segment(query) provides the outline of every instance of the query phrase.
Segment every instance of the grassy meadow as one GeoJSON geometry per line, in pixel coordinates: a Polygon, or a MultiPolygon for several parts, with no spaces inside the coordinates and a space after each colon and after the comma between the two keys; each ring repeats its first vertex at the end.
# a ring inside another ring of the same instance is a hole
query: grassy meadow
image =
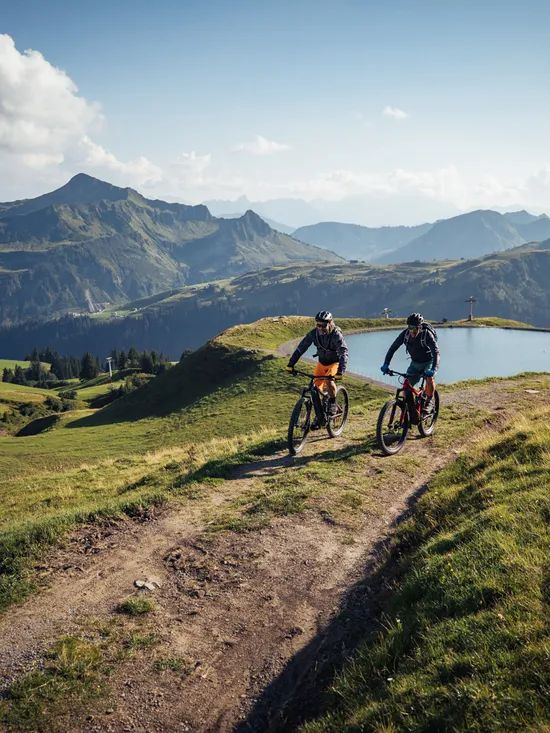
{"type": "MultiPolygon", "coordinates": [[[[17,360],[7,359],[0,359],[0,374],[6,368],[14,370],[16,365],[18,365],[25,369],[29,368],[31,365],[30,361],[17,360]]],[[[42,366],[49,371],[51,365],[46,363],[41,362],[42,366]]]]}

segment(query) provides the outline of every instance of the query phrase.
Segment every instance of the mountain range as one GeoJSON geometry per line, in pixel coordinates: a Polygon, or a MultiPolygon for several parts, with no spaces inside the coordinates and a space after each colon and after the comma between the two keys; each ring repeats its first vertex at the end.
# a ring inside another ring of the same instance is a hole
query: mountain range
{"type": "MultiPolygon", "coordinates": [[[[295,230],[292,237],[275,229],[250,208],[241,216],[214,217],[205,205],[194,206],[149,199],[130,188],[120,188],[80,173],[61,188],[36,198],[0,204],[0,325],[52,318],[71,312],[79,314],[99,312],[113,305],[121,310],[122,304],[150,297],[162,302],[162,292],[177,291],[184,286],[230,279],[244,274],[293,263],[303,280],[309,276],[297,263],[344,263],[344,259],[375,263],[379,269],[363,273],[373,291],[372,309],[395,306],[395,297],[389,284],[380,290],[382,266],[402,262],[430,262],[430,268],[440,272],[444,261],[476,260],[490,253],[510,250],[532,242],[546,242],[550,237],[550,220],[546,215],[536,216],[522,210],[514,212],[477,211],[413,227],[371,227],[327,221],[295,230]]],[[[301,313],[302,301],[291,276],[286,287],[292,294],[278,295],[271,304],[277,310],[301,313]]],[[[216,305],[236,319],[230,300],[234,295],[242,306],[249,297],[232,287],[216,305]]],[[[257,282],[270,280],[259,274],[254,291],[263,309],[269,290],[262,293],[257,282]]],[[[202,309],[206,308],[199,295],[186,290],[184,297],[202,309]]],[[[522,252],[546,251],[546,244],[518,250],[522,252]]],[[[319,292],[332,292],[333,282],[317,285],[319,292]]],[[[246,316],[252,321],[261,315],[254,311],[246,316]]],[[[230,325],[216,316],[211,323],[230,325]]],[[[404,270],[419,271],[409,264],[404,270]]],[[[332,270],[329,277],[340,278],[332,270]]],[[[347,315],[366,315],[356,311],[347,315]]]]}
{"type": "Polygon", "coordinates": [[[535,216],[525,211],[521,211],[502,214],[491,210],[479,210],[435,222],[412,227],[387,227],[371,228],[353,224],[344,224],[336,222],[324,222],[294,230],[293,237],[310,244],[328,248],[345,258],[382,264],[423,260],[467,259],[505,250],[533,241],[539,241],[550,238],[550,219],[545,215],[535,216]]]}
{"type": "Polygon", "coordinates": [[[131,188],[120,188],[80,173],[60,189],[36,198],[0,204],[0,323],[14,323],[28,318],[51,317],[70,311],[95,311],[105,304],[125,302],[186,284],[231,277],[268,266],[293,262],[341,261],[337,255],[296,240],[285,234],[275,231],[252,210],[235,219],[216,219],[204,205],[192,206],[147,199],[131,188]]]}
{"type": "Polygon", "coordinates": [[[534,217],[526,212],[516,212],[510,215],[488,210],[480,210],[437,222],[427,231],[403,246],[376,258],[376,262],[383,264],[421,260],[467,259],[479,257],[494,252],[507,250],[528,242],[544,240],[550,238],[550,219],[545,215],[534,217]]]}

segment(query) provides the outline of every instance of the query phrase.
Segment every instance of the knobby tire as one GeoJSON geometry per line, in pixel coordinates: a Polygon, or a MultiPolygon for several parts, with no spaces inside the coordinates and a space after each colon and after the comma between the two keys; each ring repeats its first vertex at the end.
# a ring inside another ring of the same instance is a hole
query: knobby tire
{"type": "Polygon", "coordinates": [[[310,430],[312,407],[312,402],[302,397],[298,401],[295,406],[291,415],[288,431],[288,448],[290,455],[296,455],[302,451],[307,441],[308,435],[310,430]],[[300,424],[302,420],[302,435],[300,440],[296,441],[294,431],[300,424]]]}
{"type": "Polygon", "coordinates": [[[439,395],[436,389],[432,398],[433,410],[428,418],[422,418],[418,426],[419,432],[422,437],[428,437],[433,434],[439,414],[439,395]]]}
{"type": "Polygon", "coordinates": [[[380,448],[385,455],[393,455],[400,451],[404,445],[406,440],[409,428],[409,418],[407,409],[404,400],[397,400],[394,398],[387,401],[380,411],[377,422],[376,431],[377,442],[380,448]],[[392,415],[392,410],[394,410],[390,426],[389,422],[392,415]]]}
{"type": "Polygon", "coordinates": [[[347,391],[344,387],[338,386],[336,396],[336,403],[338,411],[337,415],[327,419],[327,432],[331,438],[336,438],[342,433],[347,422],[349,409],[349,396],[347,391]]]}

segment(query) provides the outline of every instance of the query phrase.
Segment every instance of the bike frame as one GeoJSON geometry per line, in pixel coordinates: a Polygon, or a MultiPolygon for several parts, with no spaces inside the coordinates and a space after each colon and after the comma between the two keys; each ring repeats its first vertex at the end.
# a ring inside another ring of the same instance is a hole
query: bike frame
{"type": "Polygon", "coordinates": [[[302,397],[304,397],[309,393],[310,393],[316,416],[320,425],[324,426],[326,422],[326,416],[322,406],[321,394],[315,383],[315,379],[322,379],[326,381],[334,381],[334,376],[317,376],[294,369],[292,374],[301,375],[310,378],[309,386],[308,385],[302,389],[302,397]]]}
{"type": "MultiPolygon", "coordinates": [[[[410,382],[407,374],[390,370],[386,373],[390,376],[395,376],[402,377],[404,380],[401,386],[398,387],[396,391],[396,402],[400,401],[400,393],[403,393],[405,400],[405,404],[409,413],[412,409],[416,410],[418,422],[422,420],[420,403],[419,405],[417,398],[424,392],[426,377],[426,373],[421,374],[422,380],[419,389],[415,388],[410,382]],[[407,399],[408,394],[412,396],[413,400],[411,405],[407,399]]],[[[390,423],[394,421],[396,404],[391,413],[390,423]]],[[[403,412],[401,412],[401,423],[403,420],[403,412]]]]}

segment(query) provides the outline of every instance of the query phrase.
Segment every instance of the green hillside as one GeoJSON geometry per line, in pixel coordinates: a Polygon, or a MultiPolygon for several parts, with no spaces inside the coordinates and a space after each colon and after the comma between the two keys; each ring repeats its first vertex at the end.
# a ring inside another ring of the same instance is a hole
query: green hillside
{"type": "Polygon", "coordinates": [[[277,232],[251,211],[236,219],[215,219],[204,206],[188,206],[147,199],[131,189],[121,189],[80,174],[59,190],[33,200],[0,205],[0,323],[12,323],[31,318],[53,316],[71,311],[96,313],[106,304],[119,303],[150,295],[169,288],[231,276],[268,266],[297,261],[339,261],[335,254],[296,241],[287,235],[277,232]]]}
{"type": "MultiPolygon", "coordinates": [[[[78,410],[59,414],[54,424],[47,422],[45,431],[19,439],[0,437],[0,468],[4,480],[0,489],[0,554],[8,558],[17,553],[0,576],[0,607],[26,590],[26,581],[20,577],[19,563],[34,552],[35,543],[54,541],[67,528],[98,513],[112,513],[185,495],[188,478],[208,462],[275,439],[281,440],[297,395],[297,383],[282,368],[285,360],[259,350],[243,350],[231,345],[231,330],[226,336],[206,345],[137,391],[99,410],[78,410]]],[[[357,383],[353,385],[355,404],[371,401],[379,392],[365,384],[357,383]]]]}
{"type": "Polygon", "coordinates": [[[464,300],[473,294],[476,299],[474,313],[476,317],[490,315],[543,327],[550,326],[550,251],[547,243],[528,245],[474,260],[439,262],[421,262],[383,266],[364,264],[318,264],[281,266],[211,283],[168,290],[146,299],[134,301],[119,309],[111,308],[91,319],[83,318],[37,323],[0,331],[5,348],[11,354],[26,353],[37,344],[47,344],[63,353],[82,352],[88,349],[100,353],[106,348],[157,349],[176,357],[185,349],[193,349],[233,324],[250,322],[275,314],[312,316],[322,307],[328,307],[336,315],[376,318],[384,307],[392,308],[392,315],[403,317],[414,311],[428,312],[433,320],[465,318],[469,310],[464,300]]]}
{"type": "MultiPolygon", "coordinates": [[[[4,359],[0,359],[0,373],[5,368],[9,369],[14,370],[16,365],[18,365],[25,369],[29,368],[31,366],[31,362],[27,361],[19,360],[4,359]]],[[[41,363],[45,369],[49,370],[51,365],[45,363],[41,363]]]]}
{"type": "MultiPolygon", "coordinates": [[[[4,382],[0,382],[0,436],[13,435],[17,434],[25,425],[34,420],[40,419],[57,412],[61,408],[62,404],[55,394],[48,390],[4,382]]],[[[73,407],[76,405],[65,403],[65,408],[73,407]]]]}

